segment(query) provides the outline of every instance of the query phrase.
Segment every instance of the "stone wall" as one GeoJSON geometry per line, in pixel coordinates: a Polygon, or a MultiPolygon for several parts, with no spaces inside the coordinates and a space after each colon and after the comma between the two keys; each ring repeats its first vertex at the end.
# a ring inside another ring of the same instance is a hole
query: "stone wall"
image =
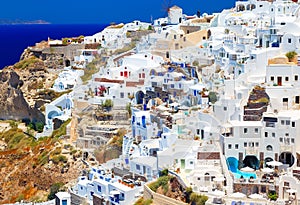
{"type": "Polygon", "coordinates": [[[74,193],[71,192],[70,194],[71,196],[71,205],[79,205],[83,204],[83,203],[85,200],[85,198],[79,196],[74,193]]]}
{"type": "Polygon", "coordinates": [[[198,156],[197,159],[199,160],[203,159],[212,160],[219,160],[220,158],[220,153],[218,152],[198,152],[198,156]]]}
{"type": "Polygon", "coordinates": [[[250,195],[254,193],[264,193],[269,194],[267,193],[271,190],[274,190],[274,187],[277,193],[279,193],[279,188],[278,186],[274,186],[274,184],[263,184],[251,183],[245,182],[247,183],[234,183],[233,187],[233,191],[236,192],[240,192],[246,194],[246,195],[250,195]]]}
{"type": "Polygon", "coordinates": [[[154,192],[145,184],[144,187],[144,192],[143,196],[145,200],[150,199],[154,200],[153,201],[152,205],[187,205],[187,203],[182,202],[168,197],[154,192]]]}

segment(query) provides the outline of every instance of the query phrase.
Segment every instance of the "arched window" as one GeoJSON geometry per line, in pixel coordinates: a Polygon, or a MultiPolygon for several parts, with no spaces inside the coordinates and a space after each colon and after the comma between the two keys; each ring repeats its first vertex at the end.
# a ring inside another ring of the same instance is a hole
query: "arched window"
{"type": "Polygon", "coordinates": [[[269,144],[266,148],[267,151],[273,151],[273,147],[270,145],[269,144]]]}

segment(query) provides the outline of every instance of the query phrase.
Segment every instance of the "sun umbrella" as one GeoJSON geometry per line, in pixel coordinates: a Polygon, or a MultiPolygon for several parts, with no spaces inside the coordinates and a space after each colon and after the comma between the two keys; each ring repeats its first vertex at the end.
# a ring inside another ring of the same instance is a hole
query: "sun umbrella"
{"type": "Polygon", "coordinates": [[[236,192],[232,194],[231,197],[236,198],[242,198],[246,197],[246,195],[240,192],[236,192]]]}
{"type": "Polygon", "coordinates": [[[294,189],[289,189],[285,191],[288,193],[296,193],[298,191],[294,189]]]}
{"type": "Polygon", "coordinates": [[[270,166],[280,166],[284,164],[278,161],[271,161],[266,163],[266,164],[270,166]]]}
{"type": "Polygon", "coordinates": [[[225,196],[225,192],[224,191],[216,190],[210,193],[215,196],[221,197],[225,196]]]}
{"type": "Polygon", "coordinates": [[[248,197],[252,199],[261,199],[264,197],[262,195],[255,193],[248,196],[248,197]]]}
{"type": "Polygon", "coordinates": [[[212,180],[216,182],[221,182],[225,181],[225,178],[223,177],[217,177],[212,180]]]}
{"type": "Polygon", "coordinates": [[[269,173],[274,172],[274,170],[270,168],[266,167],[268,168],[263,168],[261,171],[265,173],[269,173]]]}
{"type": "Polygon", "coordinates": [[[254,172],[255,170],[254,169],[247,166],[242,168],[241,167],[241,171],[246,172],[254,172]]]}

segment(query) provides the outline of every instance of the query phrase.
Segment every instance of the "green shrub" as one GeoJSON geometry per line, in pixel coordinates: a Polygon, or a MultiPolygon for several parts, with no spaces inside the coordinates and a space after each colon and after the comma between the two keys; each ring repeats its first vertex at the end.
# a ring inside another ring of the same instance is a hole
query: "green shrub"
{"type": "Polygon", "coordinates": [[[105,100],[105,102],[101,105],[105,108],[109,108],[113,107],[113,101],[110,99],[109,99],[105,100]]]}
{"type": "Polygon", "coordinates": [[[48,196],[49,201],[50,200],[55,199],[55,194],[59,192],[63,186],[64,184],[60,182],[52,184],[50,188],[50,192],[48,196]]]}
{"type": "Polygon", "coordinates": [[[150,205],[154,202],[153,201],[152,199],[143,200],[145,199],[142,197],[137,201],[136,202],[134,205],[150,205]]]}
{"type": "Polygon", "coordinates": [[[59,164],[61,162],[62,163],[66,163],[68,161],[66,156],[62,155],[57,155],[59,156],[55,156],[52,158],[52,162],[55,164],[59,164]]]}
{"type": "Polygon", "coordinates": [[[285,54],[289,61],[292,61],[295,56],[297,56],[297,52],[293,51],[289,51],[291,52],[288,52],[285,54]]]}
{"type": "Polygon", "coordinates": [[[152,191],[156,192],[159,187],[162,187],[164,191],[165,194],[168,190],[169,182],[169,180],[173,178],[172,176],[163,176],[161,177],[160,177],[156,180],[158,181],[152,182],[149,186],[149,187],[152,191]]]}
{"type": "Polygon", "coordinates": [[[199,205],[205,205],[205,203],[208,199],[208,198],[207,196],[195,193],[191,193],[190,198],[190,202],[191,200],[192,204],[199,205]]]}
{"type": "Polygon", "coordinates": [[[35,125],[35,130],[40,133],[43,132],[44,124],[43,122],[36,122],[35,125]]]}
{"type": "Polygon", "coordinates": [[[274,191],[270,191],[268,194],[268,198],[271,200],[276,201],[278,197],[278,194],[274,191]]]}
{"type": "Polygon", "coordinates": [[[160,176],[168,176],[168,171],[169,173],[168,169],[165,169],[160,172],[160,176]]]}
{"type": "Polygon", "coordinates": [[[217,100],[217,96],[215,92],[209,92],[208,97],[209,99],[209,103],[210,101],[213,105],[217,100]]]}

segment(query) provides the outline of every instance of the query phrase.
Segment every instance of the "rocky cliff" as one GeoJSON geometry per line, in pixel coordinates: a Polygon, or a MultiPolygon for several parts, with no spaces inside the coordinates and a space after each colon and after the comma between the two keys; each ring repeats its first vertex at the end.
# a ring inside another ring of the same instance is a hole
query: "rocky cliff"
{"type": "Polygon", "coordinates": [[[44,121],[44,116],[38,109],[30,107],[24,97],[22,90],[20,89],[24,84],[24,82],[17,73],[17,72],[10,68],[7,68],[0,73],[0,104],[1,108],[0,113],[0,119],[5,120],[9,119],[12,120],[17,120],[30,119],[30,121],[44,121]]]}

